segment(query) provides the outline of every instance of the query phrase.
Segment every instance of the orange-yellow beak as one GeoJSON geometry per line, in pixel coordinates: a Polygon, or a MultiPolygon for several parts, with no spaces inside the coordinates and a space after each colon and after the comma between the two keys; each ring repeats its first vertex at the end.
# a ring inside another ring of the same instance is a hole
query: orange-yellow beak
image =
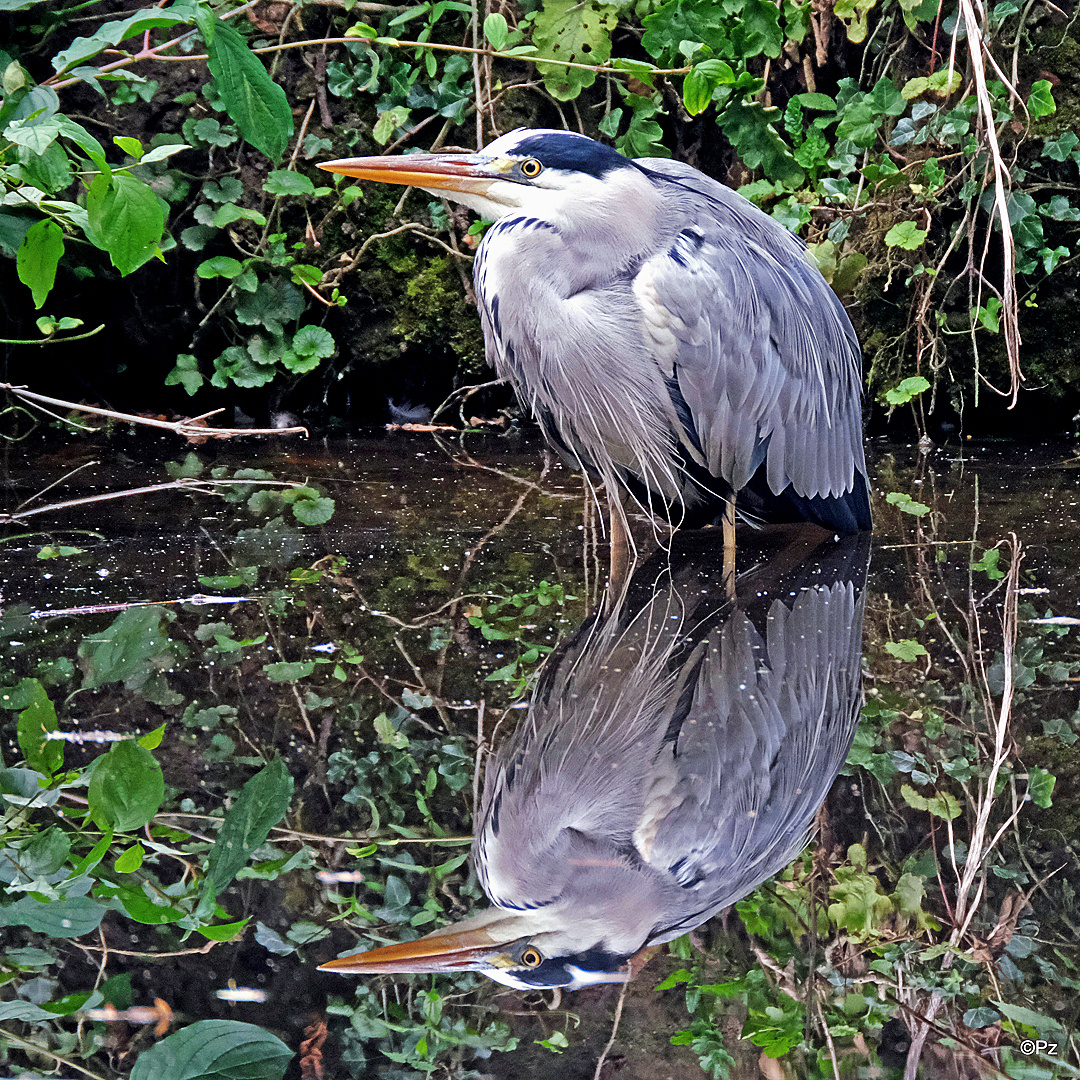
{"type": "Polygon", "coordinates": [[[319,970],[351,974],[440,973],[510,967],[513,962],[505,951],[506,946],[528,933],[526,922],[520,915],[493,908],[458,924],[447,927],[414,941],[396,944],[332,960],[320,966],[319,970]]]}
{"type": "Polygon", "coordinates": [[[427,190],[445,190],[484,195],[493,182],[504,177],[493,160],[476,154],[460,153],[437,154],[417,154],[395,157],[369,157],[341,159],[319,164],[318,168],[352,177],[385,183],[415,186],[427,190]]]}

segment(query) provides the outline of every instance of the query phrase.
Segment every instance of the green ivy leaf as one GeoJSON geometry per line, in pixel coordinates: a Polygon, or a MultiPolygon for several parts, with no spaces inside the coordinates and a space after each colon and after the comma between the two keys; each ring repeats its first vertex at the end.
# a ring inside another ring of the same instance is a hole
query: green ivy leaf
{"type": "Polygon", "coordinates": [[[237,125],[244,139],[274,162],[281,158],[294,132],[293,116],[285,91],[272,80],[261,60],[252,53],[243,36],[230,25],[213,16],[207,8],[199,8],[195,18],[206,41],[209,56],[208,65],[226,112],[237,125]]]}
{"type": "Polygon", "coordinates": [[[767,111],[756,101],[735,100],[731,102],[716,121],[749,169],[761,168],[768,179],[780,182],[789,188],[801,186],[805,181],[805,173],[795,160],[790,149],[773,127],[773,119],[780,119],[779,111],[774,109],[767,111]]]}
{"type": "Polygon", "coordinates": [[[198,359],[192,354],[178,354],[174,368],[166,377],[164,382],[166,386],[181,385],[190,396],[195,394],[202,385],[205,379],[198,369],[198,359]]]}
{"type": "Polygon", "coordinates": [[[537,70],[543,75],[546,89],[559,101],[571,101],[596,81],[597,72],[540,62],[540,57],[572,63],[596,65],[605,63],[611,55],[611,34],[617,23],[618,9],[612,5],[598,3],[594,0],[547,0],[533,21],[533,41],[537,49],[537,70]]]}
{"type": "Polygon", "coordinates": [[[913,376],[904,379],[895,387],[887,391],[884,396],[886,401],[889,405],[896,406],[908,403],[915,397],[929,389],[931,384],[924,376],[913,376]]]}
{"type": "Polygon", "coordinates": [[[247,863],[251,853],[265,842],[271,828],[283,818],[288,808],[293,790],[293,780],[281,759],[275,759],[245,783],[232,807],[228,810],[207,862],[207,881],[218,895],[232,880],[238,871],[247,863]]]}
{"type": "Polygon", "coordinates": [[[282,1041],[255,1025],[229,1020],[202,1020],[188,1026],[150,1047],[139,1056],[130,1075],[130,1080],[244,1080],[255,1077],[259,1080],[281,1080],[294,1054],[282,1041]]]}
{"type": "Polygon", "coordinates": [[[947,820],[952,820],[959,816],[961,810],[958,802],[954,796],[946,792],[940,792],[929,798],[925,797],[918,793],[909,785],[902,785],[901,794],[905,802],[914,809],[928,812],[932,815],[947,820]]]}
{"type": "Polygon", "coordinates": [[[889,492],[886,497],[886,502],[897,507],[902,512],[918,517],[930,512],[930,507],[913,499],[905,493],[899,492],[889,492]]]}
{"type": "Polygon", "coordinates": [[[161,767],[150,752],[133,740],[125,740],[116,744],[95,764],[88,789],[89,811],[92,819],[101,827],[107,826],[121,832],[142,828],[155,816],[164,798],[164,782],[161,767]]]}
{"type": "Polygon", "coordinates": [[[1027,795],[1039,807],[1045,809],[1052,805],[1051,797],[1056,783],[1055,775],[1040,767],[1034,767],[1029,770],[1027,795]]]}
{"type": "Polygon", "coordinates": [[[1053,86],[1048,80],[1037,80],[1033,85],[1027,103],[1028,112],[1032,119],[1036,119],[1055,113],[1057,108],[1053,96],[1053,86]]]}
{"type": "Polygon", "coordinates": [[[31,226],[24,236],[16,254],[16,263],[19,280],[31,290],[35,308],[40,309],[54,285],[58,263],[64,252],[63,229],[52,219],[44,219],[31,226]]]}
{"type": "Polygon", "coordinates": [[[885,650],[891,655],[905,662],[913,661],[918,658],[928,655],[926,648],[913,639],[902,639],[897,641],[889,641],[885,643],[885,650]]]}
{"type": "Polygon", "coordinates": [[[411,114],[409,109],[403,106],[395,106],[389,109],[380,112],[372,132],[372,136],[379,145],[385,145],[397,129],[407,123],[411,114]]]}
{"type": "Polygon", "coordinates": [[[885,235],[885,244],[889,247],[897,247],[906,250],[914,250],[924,243],[928,235],[926,230],[919,229],[914,221],[904,221],[892,226],[885,235]]]}

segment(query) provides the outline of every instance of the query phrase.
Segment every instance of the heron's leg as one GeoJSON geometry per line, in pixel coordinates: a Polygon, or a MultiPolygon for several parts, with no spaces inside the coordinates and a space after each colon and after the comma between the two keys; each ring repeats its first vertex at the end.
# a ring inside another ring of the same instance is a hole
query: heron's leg
{"type": "Polygon", "coordinates": [[[725,581],[731,583],[729,587],[733,590],[735,577],[736,538],[735,533],[735,503],[734,496],[725,500],[722,516],[723,554],[723,572],[725,581]]]}
{"type": "Polygon", "coordinates": [[[635,559],[635,549],[633,541],[629,533],[626,512],[621,493],[617,491],[609,491],[610,549],[610,561],[608,591],[606,607],[610,611],[620,600],[625,590],[635,559]]]}

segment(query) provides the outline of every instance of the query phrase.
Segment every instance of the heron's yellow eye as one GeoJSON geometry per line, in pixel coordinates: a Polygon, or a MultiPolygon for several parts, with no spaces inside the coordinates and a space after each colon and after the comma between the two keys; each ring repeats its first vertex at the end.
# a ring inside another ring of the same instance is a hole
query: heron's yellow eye
{"type": "Polygon", "coordinates": [[[521,163],[520,169],[521,173],[527,178],[534,178],[539,175],[543,168],[542,164],[537,159],[528,159],[521,163]]]}
{"type": "Polygon", "coordinates": [[[540,953],[535,948],[529,947],[521,954],[521,961],[524,966],[531,968],[537,967],[542,963],[543,959],[540,953]]]}

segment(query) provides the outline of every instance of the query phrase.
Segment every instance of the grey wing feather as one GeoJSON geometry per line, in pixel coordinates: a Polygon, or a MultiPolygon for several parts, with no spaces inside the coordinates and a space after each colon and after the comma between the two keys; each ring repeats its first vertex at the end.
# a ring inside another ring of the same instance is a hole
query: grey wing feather
{"type": "Polygon", "coordinates": [[[658,357],[669,365],[696,427],[698,439],[710,471],[740,490],[764,460],[770,489],[777,495],[790,483],[802,496],[840,496],[852,489],[854,472],[865,474],[861,418],[861,366],[859,346],[844,308],[810,260],[803,243],[735,192],[679,162],[648,158],[638,163],[697,195],[685,228],[671,248],[651,258],[639,271],[638,295],[647,294],[669,318],[658,337],[658,357]]]}
{"type": "MultiPolygon", "coordinates": [[[[654,825],[655,839],[648,861],[673,873],[693,898],[686,896],[690,923],[733,902],[788,864],[805,846],[814,816],[849,750],[859,715],[860,652],[863,599],[851,581],[803,591],[790,609],[778,600],[771,605],[764,639],[745,615],[736,611],[723,627],[713,630],[702,646],[707,650],[695,677],[692,704],[681,728],[674,765],[679,779],[666,800],[671,809],[654,825]]],[[[678,922],[664,938],[677,936],[684,924],[678,922]]]]}

